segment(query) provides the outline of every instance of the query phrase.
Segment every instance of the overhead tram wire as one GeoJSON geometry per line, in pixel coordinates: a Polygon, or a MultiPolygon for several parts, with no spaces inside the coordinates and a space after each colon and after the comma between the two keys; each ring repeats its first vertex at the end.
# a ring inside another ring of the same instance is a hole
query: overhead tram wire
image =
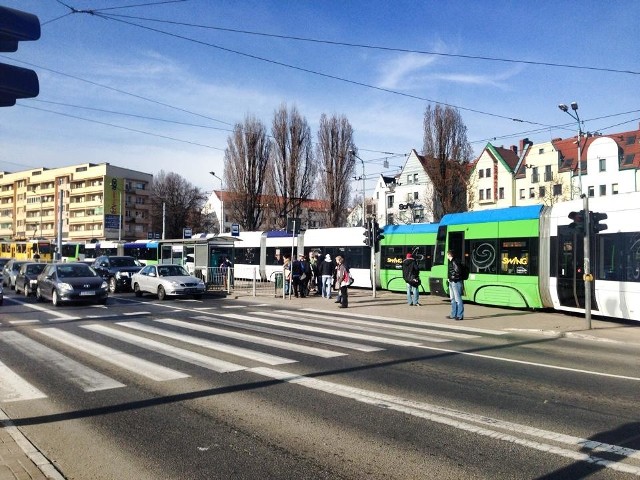
{"type": "MultiPolygon", "coordinates": [[[[117,14],[109,14],[110,16],[141,20],[205,29],[250,35],[267,37],[313,43],[358,48],[405,53],[409,53],[476,60],[508,63],[561,68],[586,70],[636,75],[640,75],[640,71],[617,69],[611,68],[537,61],[474,55],[457,54],[392,47],[326,40],[286,35],[274,34],[236,29],[195,24],[136,16],[117,14]]],[[[93,12],[99,12],[105,9],[94,9],[93,12]]]]}
{"type": "Polygon", "coordinates": [[[361,82],[289,64],[242,52],[188,37],[117,18],[117,16],[90,11],[85,12],[106,20],[111,20],[143,29],[206,46],[238,55],[287,68],[331,79],[342,82],[396,95],[450,107],[460,110],[515,122],[543,126],[547,128],[551,126],[537,122],[515,118],[507,116],[456,105],[435,100],[368,84],[361,82]]]}

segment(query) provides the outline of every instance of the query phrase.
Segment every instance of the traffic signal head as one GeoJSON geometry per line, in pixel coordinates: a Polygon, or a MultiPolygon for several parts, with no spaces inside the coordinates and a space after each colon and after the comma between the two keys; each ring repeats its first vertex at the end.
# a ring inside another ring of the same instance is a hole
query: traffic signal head
{"type": "Polygon", "coordinates": [[[585,233],[585,212],[586,211],[582,210],[578,212],[574,211],[570,212],[568,216],[572,221],[569,227],[575,234],[579,234],[584,235],[585,233]]]}
{"type": "Polygon", "coordinates": [[[111,186],[112,190],[117,190],[118,185],[118,181],[117,178],[112,178],[111,181],[111,186]]]}
{"type": "Polygon", "coordinates": [[[608,215],[606,213],[594,212],[590,212],[590,225],[592,232],[597,234],[601,231],[605,230],[609,227],[605,224],[601,224],[600,222],[607,219],[608,215]]]}
{"type": "MultiPolygon", "coordinates": [[[[40,38],[40,22],[36,15],[5,7],[0,6],[0,52],[17,52],[19,41],[25,41],[36,40],[40,38]]],[[[14,106],[16,99],[36,97],[39,93],[39,81],[36,73],[31,70],[10,65],[0,64],[0,106],[14,106]]]]}
{"type": "Polygon", "coordinates": [[[372,237],[371,224],[372,223],[368,222],[365,225],[365,231],[363,232],[364,240],[363,238],[363,243],[369,248],[372,244],[372,237]]]}
{"type": "Polygon", "coordinates": [[[381,227],[380,229],[378,222],[377,221],[373,223],[372,229],[372,233],[374,248],[375,252],[378,252],[380,249],[380,241],[385,238],[384,237],[384,231],[381,227]]]}

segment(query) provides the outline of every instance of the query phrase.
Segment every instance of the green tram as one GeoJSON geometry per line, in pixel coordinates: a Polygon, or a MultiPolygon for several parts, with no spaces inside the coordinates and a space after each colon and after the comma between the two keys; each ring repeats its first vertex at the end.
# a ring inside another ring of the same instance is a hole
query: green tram
{"type": "Polygon", "coordinates": [[[407,288],[402,276],[402,265],[407,253],[411,253],[418,263],[421,281],[420,293],[429,293],[429,279],[431,272],[438,228],[438,224],[409,224],[407,225],[392,225],[384,227],[384,236],[380,244],[379,276],[381,288],[392,291],[404,292],[407,288]]]}
{"type": "Polygon", "coordinates": [[[486,304],[519,308],[544,308],[539,278],[541,258],[549,257],[549,252],[542,252],[540,239],[541,219],[549,217],[542,214],[544,206],[540,205],[450,214],[444,216],[439,224],[433,264],[430,277],[430,290],[435,295],[448,296],[448,271],[447,250],[453,250],[456,257],[469,267],[469,278],[464,281],[463,299],[479,304],[486,304]]]}

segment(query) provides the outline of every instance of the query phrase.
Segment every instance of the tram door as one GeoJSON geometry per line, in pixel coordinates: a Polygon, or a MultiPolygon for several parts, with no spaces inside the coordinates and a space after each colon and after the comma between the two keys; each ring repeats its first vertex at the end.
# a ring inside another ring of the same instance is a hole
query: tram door
{"type": "MultiPolygon", "coordinates": [[[[584,308],[585,293],[583,273],[584,275],[584,237],[581,235],[575,235],[573,231],[566,226],[559,226],[557,239],[558,243],[557,254],[557,292],[559,301],[562,306],[577,308],[584,308]]],[[[593,253],[595,249],[591,248],[591,269],[592,274],[594,270],[595,261],[593,253]]],[[[597,309],[592,290],[592,308],[597,309]]]]}

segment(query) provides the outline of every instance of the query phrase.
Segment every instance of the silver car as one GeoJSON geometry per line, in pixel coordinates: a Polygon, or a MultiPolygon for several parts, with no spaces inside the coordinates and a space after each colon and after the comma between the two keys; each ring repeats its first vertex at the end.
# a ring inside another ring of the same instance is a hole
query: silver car
{"type": "Polygon", "coordinates": [[[140,297],[145,293],[157,295],[159,300],[163,300],[168,296],[179,296],[190,295],[199,300],[205,291],[205,285],[202,280],[190,275],[183,266],[170,264],[168,265],[149,265],[145,267],[137,273],[133,274],[132,281],[132,286],[136,296],[140,297]]]}

